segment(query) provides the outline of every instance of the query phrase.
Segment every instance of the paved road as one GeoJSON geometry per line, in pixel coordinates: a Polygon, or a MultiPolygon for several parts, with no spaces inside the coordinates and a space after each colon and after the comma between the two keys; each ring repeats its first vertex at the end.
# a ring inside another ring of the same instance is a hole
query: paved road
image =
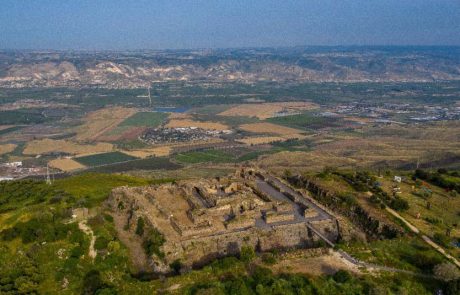
{"type": "Polygon", "coordinates": [[[310,208],[313,208],[317,213],[318,211],[318,216],[313,218],[307,220],[312,221],[330,219],[336,219],[331,215],[323,209],[314,203],[304,196],[300,194],[296,191],[282,182],[278,179],[277,178],[270,175],[264,175],[265,178],[272,182],[279,188],[283,191],[295,196],[305,205],[310,208]]]}
{"type": "Polygon", "coordinates": [[[279,201],[287,202],[293,205],[294,211],[294,221],[285,221],[268,224],[261,218],[256,219],[256,226],[265,229],[269,229],[273,226],[283,225],[288,224],[305,223],[307,227],[329,245],[329,246],[334,247],[334,243],[332,242],[309,222],[329,219],[333,219],[335,218],[315,204],[306,199],[295,191],[281,182],[277,178],[270,176],[264,176],[264,177],[275,184],[279,188],[295,196],[306,206],[315,209],[318,215],[314,217],[306,218],[303,215],[303,210],[300,204],[293,201],[276,189],[268,182],[260,177],[257,177],[256,182],[257,188],[264,193],[273,199],[279,201]]]}

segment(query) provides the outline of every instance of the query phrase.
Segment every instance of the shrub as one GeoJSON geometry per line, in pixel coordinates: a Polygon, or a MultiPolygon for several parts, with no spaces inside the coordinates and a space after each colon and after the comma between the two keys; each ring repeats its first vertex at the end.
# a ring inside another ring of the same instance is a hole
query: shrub
{"type": "Polygon", "coordinates": [[[241,249],[240,256],[240,260],[247,263],[251,262],[255,257],[255,252],[253,248],[249,246],[243,246],[241,249]]]}
{"type": "Polygon", "coordinates": [[[180,271],[182,267],[182,263],[178,259],[176,260],[170,264],[170,268],[173,270],[174,274],[180,274],[180,271]]]}
{"type": "Polygon", "coordinates": [[[340,270],[336,272],[332,277],[337,283],[345,283],[351,280],[352,278],[351,274],[348,272],[344,270],[340,270]]]}
{"type": "Polygon", "coordinates": [[[276,263],[276,258],[274,254],[272,253],[264,253],[262,256],[262,262],[264,262],[266,264],[271,265],[276,263]]]}
{"type": "Polygon", "coordinates": [[[110,241],[106,238],[102,236],[98,236],[95,242],[94,246],[96,250],[100,250],[107,249],[108,245],[110,241]]]}
{"type": "Polygon", "coordinates": [[[433,236],[433,240],[440,245],[447,248],[450,247],[450,238],[443,234],[439,233],[435,233],[433,236]]]}
{"type": "Polygon", "coordinates": [[[150,256],[154,254],[161,258],[162,258],[166,255],[161,251],[160,247],[164,244],[165,240],[163,236],[157,229],[154,228],[149,231],[147,238],[143,241],[143,246],[146,252],[146,254],[150,256]]]}
{"type": "Polygon", "coordinates": [[[144,228],[145,224],[144,219],[141,217],[139,217],[137,221],[137,224],[135,233],[140,236],[143,236],[144,232],[144,228]]]}
{"type": "Polygon", "coordinates": [[[391,208],[398,211],[404,211],[408,209],[409,209],[409,203],[405,200],[397,196],[390,202],[389,207],[391,208]]]}

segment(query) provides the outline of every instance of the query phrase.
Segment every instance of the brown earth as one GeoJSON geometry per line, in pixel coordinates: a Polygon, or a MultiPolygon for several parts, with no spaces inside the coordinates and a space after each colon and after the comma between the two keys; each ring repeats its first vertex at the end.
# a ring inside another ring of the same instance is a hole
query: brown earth
{"type": "Polygon", "coordinates": [[[89,113],[84,119],[84,123],[76,129],[77,135],[75,140],[82,141],[93,141],[97,140],[99,136],[101,136],[105,133],[114,128],[122,122],[127,118],[133,115],[137,110],[133,108],[113,107],[106,108],[89,113]]]}

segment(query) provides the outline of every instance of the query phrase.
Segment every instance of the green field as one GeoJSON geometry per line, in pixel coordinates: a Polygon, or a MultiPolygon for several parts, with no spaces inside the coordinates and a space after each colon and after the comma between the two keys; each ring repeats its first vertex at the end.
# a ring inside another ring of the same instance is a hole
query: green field
{"type": "Polygon", "coordinates": [[[87,171],[103,173],[114,173],[130,171],[139,170],[159,170],[157,169],[166,170],[172,170],[177,169],[182,167],[181,165],[170,162],[169,158],[163,157],[150,157],[152,158],[141,159],[137,159],[126,162],[120,162],[92,168],[85,170],[87,171]]]}
{"type": "Polygon", "coordinates": [[[0,136],[5,134],[19,130],[23,128],[23,126],[14,126],[1,130],[0,131],[0,136]]]}
{"type": "Polygon", "coordinates": [[[31,111],[27,110],[15,110],[13,111],[0,111],[0,125],[5,125],[28,124],[36,124],[43,123],[51,119],[47,118],[38,110],[31,111]]]}
{"type": "Polygon", "coordinates": [[[235,158],[231,155],[222,151],[218,150],[209,150],[205,151],[198,151],[183,153],[178,154],[175,158],[178,162],[191,164],[208,162],[221,163],[234,162],[235,158]]]}
{"type": "Polygon", "coordinates": [[[139,112],[124,120],[119,126],[123,127],[124,126],[134,126],[138,127],[139,126],[156,127],[160,125],[168,116],[168,114],[159,112],[139,112]]]}
{"type": "Polygon", "coordinates": [[[289,116],[279,117],[270,118],[265,121],[272,123],[282,125],[293,128],[302,129],[300,130],[309,129],[316,129],[330,127],[336,127],[340,125],[340,122],[335,118],[315,116],[314,114],[310,113],[305,113],[303,114],[293,115],[289,116]]]}
{"type": "Polygon", "coordinates": [[[76,161],[86,166],[90,167],[110,164],[128,161],[134,160],[138,159],[136,157],[130,156],[120,152],[110,152],[108,153],[104,153],[86,156],[80,157],[75,158],[76,161]]]}

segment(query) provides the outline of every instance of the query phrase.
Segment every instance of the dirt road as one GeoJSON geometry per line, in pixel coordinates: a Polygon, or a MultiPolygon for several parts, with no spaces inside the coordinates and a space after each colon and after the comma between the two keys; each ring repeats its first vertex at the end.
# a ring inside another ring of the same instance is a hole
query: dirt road
{"type": "Polygon", "coordinates": [[[86,235],[89,235],[91,239],[88,253],[89,257],[90,257],[94,260],[96,257],[97,253],[94,247],[96,238],[93,231],[92,230],[86,223],[86,220],[82,220],[84,221],[80,221],[78,224],[79,229],[83,231],[86,235]]]}

